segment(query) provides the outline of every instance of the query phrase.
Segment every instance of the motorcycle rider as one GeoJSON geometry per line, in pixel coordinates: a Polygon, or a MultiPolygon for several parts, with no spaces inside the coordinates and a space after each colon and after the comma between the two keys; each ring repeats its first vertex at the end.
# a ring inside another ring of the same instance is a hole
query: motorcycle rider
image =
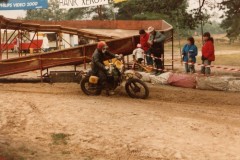
{"type": "Polygon", "coordinates": [[[109,67],[104,65],[104,60],[107,58],[121,58],[121,56],[112,54],[108,51],[108,47],[106,43],[104,41],[100,41],[99,43],[98,41],[97,47],[93,54],[92,59],[92,69],[93,75],[98,76],[103,87],[104,86],[105,86],[107,95],[112,94],[114,94],[114,92],[109,90],[109,86],[107,81],[107,77],[109,69],[109,67]]]}

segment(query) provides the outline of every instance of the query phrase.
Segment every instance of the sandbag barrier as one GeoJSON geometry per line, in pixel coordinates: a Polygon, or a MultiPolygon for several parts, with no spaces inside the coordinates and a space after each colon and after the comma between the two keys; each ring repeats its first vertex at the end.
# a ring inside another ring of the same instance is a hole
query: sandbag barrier
{"type": "Polygon", "coordinates": [[[209,77],[199,76],[187,74],[183,74],[168,72],[162,74],[158,76],[153,75],[149,74],[151,73],[139,72],[142,76],[142,81],[147,82],[154,84],[161,85],[168,85],[185,88],[189,88],[205,90],[227,91],[236,92],[240,92],[240,78],[234,77],[209,77]]]}

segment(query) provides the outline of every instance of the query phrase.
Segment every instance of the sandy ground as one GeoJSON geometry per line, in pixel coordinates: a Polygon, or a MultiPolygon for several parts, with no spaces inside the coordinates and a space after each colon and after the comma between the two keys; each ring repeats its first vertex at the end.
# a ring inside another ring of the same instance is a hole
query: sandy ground
{"type": "MultiPolygon", "coordinates": [[[[176,88],[168,86],[155,86],[148,84],[150,88],[150,98],[146,100],[138,100],[129,98],[126,94],[123,87],[119,88],[114,96],[108,97],[104,95],[97,97],[90,97],[86,96],[82,93],[78,84],[47,84],[43,83],[31,84],[19,84],[0,84],[0,160],[7,160],[2,157],[10,159],[14,157],[23,160],[137,160],[180,160],[184,159],[193,160],[240,160],[240,93],[221,92],[176,88]]],[[[35,78],[39,75],[39,71],[35,71],[28,73],[24,73],[17,75],[9,76],[6,78],[35,78]]],[[[133,32],[129,31],[124,35],[120,30],[113,32],[117,35],[121,35],[124,37],[133,32]]],[[[221,51],[222,55],[230,52],[221,51]]],[[[73,70],[73,67],[68,67],[68,70],[73,70]]]]}
{"type": "Polygon", "coordinates": [[[114,160],[118,159],[123,160],[150,160],[161,159],[166,160],[183,159],[204,160],[208,159],[213,160],[240,160],[240,108],[239,93],[229,93],[176,88],[165,86],[154,86],[149,84],[151,97],[147,100],[138,100],[129,98],[122,87],[118,89],[116,95],[109,97],[103,95],[99,97],[89,97],[84,95],[81,91],[78,84],[0,84],[1,88],[0,93],[0,155],[17,155],[25,159],[42,160],[59,160],[63,159],[76,160],[114,160]],[[57,140],[52,137],[57,134],[64,135],[67,137],[57,140]]]}

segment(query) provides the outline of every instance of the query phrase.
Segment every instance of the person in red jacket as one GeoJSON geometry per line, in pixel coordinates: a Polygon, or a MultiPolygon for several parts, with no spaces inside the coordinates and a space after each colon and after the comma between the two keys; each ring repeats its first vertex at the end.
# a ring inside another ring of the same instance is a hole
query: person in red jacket
{"type": "Polygon", "coordinates": [[[150,47],[148,43],[149,38],[149,34],[147,33],[146,32],[144,29],[140,29],[142,30],[139,30],[140,38],[140,43],[142,47],[141,47],[144,51],[147,56],[146,57],[147,65],[153,66],[153,60],[149,52],[148,52],[150,47]]]}
{"type": "Polygon", "coordinates": [[[204,38],[204,42],[205,42],[202,48],[202,63],[203,65],[201,69],[201,73],[203,74],[210,75],[211,71],[210,66],[212,61],[215,61],[215,56],[214,41],[209,32],[205,32],[207,33],[204,33],[203,38],[204,38]]]}

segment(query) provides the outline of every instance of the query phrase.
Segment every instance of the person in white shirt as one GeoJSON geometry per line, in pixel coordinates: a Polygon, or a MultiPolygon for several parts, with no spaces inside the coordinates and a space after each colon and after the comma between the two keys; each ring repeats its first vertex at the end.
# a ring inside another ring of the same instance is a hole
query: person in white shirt
{"type": "Polygon", "coordinates": [[[137,63],[141,64],[143,60],[144,56],[144,52],[145,53],[143,49],[140,47],[142,47],[141,44],[138,44],[137,47],[133,52],[133,58],[136,62],[137,60],[137,63]]]}
{"type": "Polygon", "coordinates": [[[43,39],[42,48],[44,52],[48,52],[49,50],[49,41],[45,33],[43,36],[43,39]]]}
{"type": "Polygon", "coordinates": [[[13,42],[14,46],[14,52],[17,53],[19,52],[19,46],[20,42],[18,41],[20,41],[18,37],[18,35],[14,40],[13,42]]]}

